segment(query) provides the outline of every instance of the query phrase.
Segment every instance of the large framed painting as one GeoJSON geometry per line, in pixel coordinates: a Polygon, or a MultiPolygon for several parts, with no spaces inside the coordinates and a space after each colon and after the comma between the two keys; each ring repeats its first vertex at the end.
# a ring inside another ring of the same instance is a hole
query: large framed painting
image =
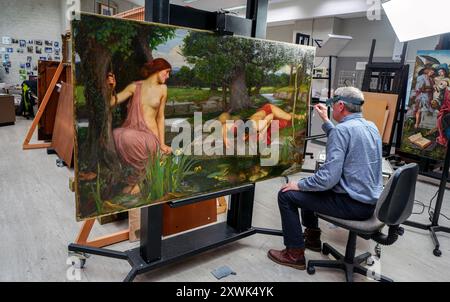
{"type": "Polygon", "coordinates": [[[428,51],[418,51],[416,61],[408,106],[403,131],[402,141],[400,151],[418,157],[422,157],[437,160],[444,160],[446,152],[447,140],[445,133],[445,129],[450,125],[450,80],[449,76],[450,54],[450,50],[432,50],[428,51]]]}
{"type": "Polygon", "coordinates": [[[80,19],[72,22],[73,35],[75,116],[76,141],[75,160],[77,219],[81,220],[222,190],[275,177],[299,172],[303,163],[310,87],[315,51],[313,47],[234,36],[220,36],[210,32],[87,14],[82,14],[80,19]]]}

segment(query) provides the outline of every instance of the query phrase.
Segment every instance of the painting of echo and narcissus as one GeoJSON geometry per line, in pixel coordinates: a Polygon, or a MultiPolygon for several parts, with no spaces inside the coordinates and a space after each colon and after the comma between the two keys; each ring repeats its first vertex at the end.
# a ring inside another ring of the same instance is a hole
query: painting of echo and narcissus
{"type": "Polygon", "coordinates": [[[315,51],[313,47],[233,36],[220,36],[213,33],[164,25],[82,14],[80,19],[72,22],[75,85],[76,177],[77,220],[85,219],[230,188],[300,171],[304,156],[310,86],[315,51]]]}

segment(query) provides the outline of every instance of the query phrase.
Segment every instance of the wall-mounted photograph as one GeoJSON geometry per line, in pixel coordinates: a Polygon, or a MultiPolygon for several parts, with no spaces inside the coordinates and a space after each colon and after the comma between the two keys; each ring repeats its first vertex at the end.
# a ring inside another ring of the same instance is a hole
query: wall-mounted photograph
{"type": "Polygon", "coordinates": [[[110,16],[114,16],[116,13],[117,15],[117,10],[118,10],[116,6],[111,4],[110,5],[101,3],[97,3],[97,13],[101,15],[110,16]]]}

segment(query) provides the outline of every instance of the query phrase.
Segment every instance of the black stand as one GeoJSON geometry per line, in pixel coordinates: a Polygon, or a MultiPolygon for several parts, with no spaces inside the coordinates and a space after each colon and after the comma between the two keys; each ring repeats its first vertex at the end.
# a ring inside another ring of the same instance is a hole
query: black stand
{"type": "MultiPolygon", "coordinates": [[[[69,252],[92,254],[118,259],[127,260],[132,268],[124,281],[132,281],[138,275],[166,265],[223,245],[255,234],[261,234],[282,236],[282,231],[252,227],[252,219],[255,184],[248,184],[243,186],[169,203],[170,207],[178,207],[227,195],[231,196],[226,222],[221,223],[162,240],[163,210],[162,204],[148,207],[141,209],[141,231],[140,246],[124,252],[101,248],[97,248],[74,244],[68,246],[69,252]]],[[[146,0],[145,7],[145,20],[216,31],[223,34],[238,34],[261,38],[265,38],[268,0],[247,0],[247,18],[241,18],[220,13],[208,12],[170,4],[168,0],[146,0]]]]}
{"type": "Polygon", "coordinates": [[[128,261],[132,269],[123,281],[132,282],[136,276],[200,253],[255,234],[261,234],[282,236],[282,231],[276,230],[252,227],[253,202],[255,185],[251,184],[198,197],[170,203],[170,207],[179,207],[192,203],[231,194],[231,200],[226,222],[220,223],[194,231],[162,240],[162,205],[156,205],[141,209],[141,232],[140,247],[128,250],[124,252],[101,248],[96,248],[71,243],[68,248],[69,252],[83,253],[104,256],[128,261]]]}
{"type": "Polygon", "coordinates": [[[450,233],[450,228],[446,227],[439,226],[439,219],[444,196],[445,193],[447,180],[449,175],[450,157],[450,139],[447,145],[447,151],[446,155],[440,183],[439,190],[434,211],[433,215],[430,219],[432,223],[427,225],[415,222],[407,221],[404,223],[405,225],[425,230],[429,230],[434,246],[433,254],[438,257],[441,256],[440,244],[437,237],[436,233],[441,232],[450,233]]]}
{"type": "Polygon", "coordinates": [[[396,140],[396,149],[400,148],[402,136],[404,120],[406,100],[408,76],[409,72],[409,65],[405,63],[408,42],[404,43],[400,63],[380,62],[373,62],[376,40],[373,39],[368,63],[366,67],[362,85],[362,91],[370,92],[396,94],[398,95],[397,107],[395,111],[395,119],[389,142],[388,144],[383,144],[383,156],[387,156],[391,154],[391,150],[394,133],[397,133],[396,140]],[[372,87],[375,81],[376,85],[376,89],[372,87]]]}

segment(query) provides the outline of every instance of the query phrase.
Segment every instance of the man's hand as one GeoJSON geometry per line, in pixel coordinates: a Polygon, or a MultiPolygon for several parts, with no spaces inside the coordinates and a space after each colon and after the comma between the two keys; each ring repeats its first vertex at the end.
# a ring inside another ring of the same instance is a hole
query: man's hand
{"type": "Polygon", "coordinates": [[[300,191],[300,190],[297,183],[293,182],[289,182],[289,183],[284,185],[282,188],[282,192],[293,191],[300,191]]]}
{"type": "Polygon", "coordinates": [[[318,104],[314,106],[315,111],[319,114],[320,118],[325,122],[329,121],[328,115],[328,111],[326,106],[322,104],[318,104]]]}

